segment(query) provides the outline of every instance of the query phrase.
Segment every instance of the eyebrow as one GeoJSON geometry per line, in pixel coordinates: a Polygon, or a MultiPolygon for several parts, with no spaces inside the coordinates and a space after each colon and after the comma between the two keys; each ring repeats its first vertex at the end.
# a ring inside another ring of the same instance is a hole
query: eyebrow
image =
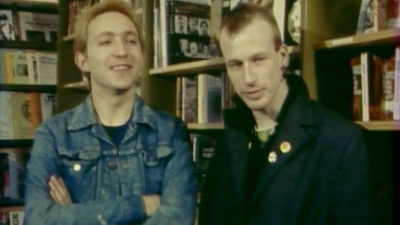
{"type": "MultiPolygon", "coordinates": [[[[107,31],[100,33],[97,35],[96,34],[96,38],[98,38],[106,36],[113,36],[117,33],[114,32],[107,31]]],[[[138,37],[138,35],[139,37],[138,32],[129,30],[127,31],[125,31],[121,33],[125,36],[132,35],[138,37]]]]}

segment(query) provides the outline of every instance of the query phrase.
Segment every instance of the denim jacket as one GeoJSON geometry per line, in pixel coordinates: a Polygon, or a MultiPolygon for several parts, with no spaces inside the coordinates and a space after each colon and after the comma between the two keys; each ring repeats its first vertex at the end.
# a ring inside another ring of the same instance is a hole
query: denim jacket
{"type": "Polygon", "coordinates": [[[96,224],[107,225],[125,224],[166,225],[188,225],[193,223],[196,205],[195,200],[196,186],[190,154],[186,129],[183,123],[177,119],[165,113],[156,111],[147,106],[140,97],[136,96],[133,113],[127,130],[119,147],[115,146],[106,133],[104,129],[96,120],[90,95],[84,102],[75,108],[55,116],[41,124],[37,129],[30,159],[27,168],[25,204],[25,225],[92,225],[96,224]],[[49,194],[48,180],[51,175],[62,177],[69,191],[73,204],[63,205],[54,203],[49,194]],[[160,195],[161,206],[152,216],[146,217],[144,206],[141,195],[154,194],[160,195]]]}

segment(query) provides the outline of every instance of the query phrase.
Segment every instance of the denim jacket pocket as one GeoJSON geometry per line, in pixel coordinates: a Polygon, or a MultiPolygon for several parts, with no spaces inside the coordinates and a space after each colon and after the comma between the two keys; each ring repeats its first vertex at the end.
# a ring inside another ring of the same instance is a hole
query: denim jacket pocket
{"type": "Polygon", "coordinates": [[[156,148],[149,148],[142,151],[143,158],[143,162],[145,167],[146,187],[147,193],[155,193],[159,194],[161,191],[161,186],[164,175],[164,171],[167,164],[169,160],[173,153],[172,147],[166,146],[159,146],[156,148]]]}
{"type": "Polygon", "coordinates": [[[94,198],[96,179],[96,173],[98,165],[98,161],[100,156],[100,151],[89,150],[72,150],[60,149],[59,152],[61,158],[62,164],[62,168],[61,175],[64,180],[72,198],[75,203],[78,199],[81,201],[89,200],[93,200],[94,198]]]}

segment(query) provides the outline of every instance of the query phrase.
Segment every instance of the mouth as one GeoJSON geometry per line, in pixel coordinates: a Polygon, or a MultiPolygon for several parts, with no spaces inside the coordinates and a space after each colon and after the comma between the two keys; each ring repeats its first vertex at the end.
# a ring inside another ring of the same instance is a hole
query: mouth
{"type": "Polygon", "coordinates": [[[244,95],[251,99],[256,99],[260,97],[262,93],[262,89],[253,89],[251,90],[247,90],[243,92],[244,95]]]}
{"type": "Polygon", "coordinates": [[[110,69],[113,71],[127,71],[132,69],[132,66],[129,64],[118,64],[110,66],[110,69]]]}

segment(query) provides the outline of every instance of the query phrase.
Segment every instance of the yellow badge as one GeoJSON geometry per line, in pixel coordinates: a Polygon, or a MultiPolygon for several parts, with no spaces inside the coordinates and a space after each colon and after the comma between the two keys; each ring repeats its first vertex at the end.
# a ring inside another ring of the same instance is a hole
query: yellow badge
{"type": "Polygon", "coordinates": [[[291,151],[291,144],[289,142],[285,141],[281,143],[280,146],[280,151],[283,153],[287,153],[291,151]]]}

